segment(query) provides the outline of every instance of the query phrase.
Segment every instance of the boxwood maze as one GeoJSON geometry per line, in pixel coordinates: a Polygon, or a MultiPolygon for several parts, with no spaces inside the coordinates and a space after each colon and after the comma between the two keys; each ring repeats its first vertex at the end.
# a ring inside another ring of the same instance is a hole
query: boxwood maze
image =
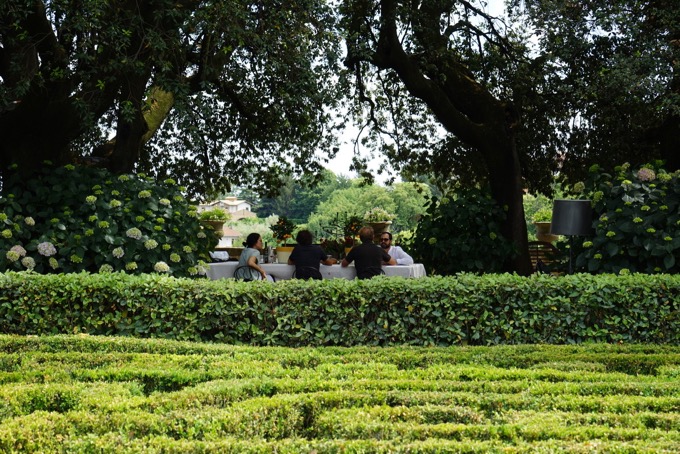
{"type": "Polygon", "coordinates": [[[48,337],[0,336],[0,453],[112,453],[347,452],[680,452],[680,347],[593,344],[576,346],[515,346],[431,348],[415,347],[333,347],[315,348],[251,347],[79,335],[48,337]]]}

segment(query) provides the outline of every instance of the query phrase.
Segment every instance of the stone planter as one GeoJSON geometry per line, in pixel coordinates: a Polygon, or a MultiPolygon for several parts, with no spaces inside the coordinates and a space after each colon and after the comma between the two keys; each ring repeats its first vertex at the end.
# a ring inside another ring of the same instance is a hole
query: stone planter
{"type": "Polygon", "coordinates": [[[224,237],[223,227],[225,222],[223,221],[219,221],[201,220],[203,221],[199,221],[208,229],[213,230],[216,235],[221,238],[223,235],[224,237]]]}
{"type": "Polygon", "coordinates": [[[378,238],[378,243],[379,241],[379,237],[382,233],[387,232],[389,232],[390,227],[392,223],[392,221],[382,221],[378,222],[368,222],[367,224],[371,226],[374,230],[375,238],[378,238]]]}
{"type": "Polygon", "coordinates": [[[274,249],[276,249],[276,253],[277,261],[280,264],[287,264],[290,256],[294,248],[294,246],[278,246],[274,249]]]}
{"type": "Polygon", "coordinates": [[[543,241],[551,243],[558,240],[558,236],[550,233],[551,226],[551,222],[534,222],[535,227],[536,225],[537,234],[536,236],[539,241],[543,241]]]}

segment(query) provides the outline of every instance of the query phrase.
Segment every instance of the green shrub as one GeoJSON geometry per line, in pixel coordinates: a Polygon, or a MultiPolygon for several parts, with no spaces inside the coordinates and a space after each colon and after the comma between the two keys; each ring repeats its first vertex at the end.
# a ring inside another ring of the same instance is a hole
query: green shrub
{"type": "Polygon", "coordinates": [[[224,210],[220,208],[213,208],[201,212],[199,215],[199,219],[202,221],[210,221],[225,222],[230,219],[230,214],[224,210]]]}
{"type": "Polygon", "coordinates": [[[680,172],[667,173],[658,162],[634,170],[627,164],[617,167],[615,175],[605,173],[597,166],[591,167],[588,182],[574,185],[571,192],[592,199],[595,216],[595,235],[575,246],[576,257],[575,264],[577,268],[594,273],[618,273],[637,272],[650,274],[655,273],[680,273],[680,172]]]}
{"type": "Polygon", "coordinates": [[[450,275],[460,272],[488,273],[501,271],[504,263],[515,253],[513,245],[500,235],[500,226],[506,215],[504,210],[496,204],[487,193],[473,188],[460,188],[453,193],[440,199],[433,197],[429,202],[426,212],[419,220],[413,243],[413,255],[426,266],[428,272],[443,275],[450,275]]]}
{"type": "Polygon", "coordinates": [[[7,181],[0,199],[0,219],[3,225],[0,235],[0,270],[31,270],[41,273],[55,273],[124,271],[133,274],[156,272],[171,274],[175,276],[194,276],[204,273],[204,261],[209,259],[208,252],[217,241],[213,235],[206,235],[199,223],[195,210],[182,195],[181,190],[171,179],[159,184],[142,175],[125,175],[115,176],[102,169],[69,166],[54,168],[47,166],[26,182],[14,178],[7,181]]]}
{"type": "MultiPolygon", "coordinates": [[[[556,278],[548,275],[525,277],[506,274],[460,274],[455,276],[406,279],[381,277],[366,281],[337,279],[321,281],[242,282],[230,279],[218,281],[179,279],[156,274],[131,276],[120,273],[44,275],[24,272],[0,274],[0,332],[16,334],[55,334],[80,333],[210,341],[291,347],[329,345],[431,345],[614,342],[647,342],[677,344],[680,340],[680,275],[632,275],[624,276],[579,274],[556,278]]],[[[314,363],[314,358],[289,358],[288,366],[314,363]]],[[[404,356],[402,368],[414,367],[412,359],[404,356]]],[[[638,364],[639,370],[645,370],[647,364],[638,364]]],[[[11,370],[13,362],[10,358],[6,367],[11,370]]]]}
{"type": "Polygon", "coordinates": [[[269,348],[96,336],[0,336],[0,355],[20,358],[12,362],[13,376],[0,370],[0,452],[5,453],[348,453],[373,453],[604,452],[667,453],[680,451],[680,383],[673,374],[680,363],[679,346],[600,344],[559,346],[539,345],[439,348],[435,347],[269,348]]]}

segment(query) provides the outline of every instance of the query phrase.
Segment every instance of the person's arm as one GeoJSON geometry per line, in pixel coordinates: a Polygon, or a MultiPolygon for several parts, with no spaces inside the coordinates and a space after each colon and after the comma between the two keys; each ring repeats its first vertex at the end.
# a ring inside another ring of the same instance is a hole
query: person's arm
{"type": "Polygon", "coordinates": [[[353,255],[353,250],[350,250],[350,251],[345,258],[344,257],[341,263],[342,268],[343,267],[346,267],[354,260],[353,255]]]}
{"type": "Polygon", "coordinates": [[[332,265],[338,262],[337,261],[334,257],[329,257],[323,249],[319,248],[320,253],[319,257],[320,259],[320,263],[326,265],[332,265]]]}
{"type": "Polygon", "coordinates": [[[395,246],[392,251],[398,265],[410,265],[414,264],[413,258],[408,254],[399,246],[395,246]]]}
{"type": "Polygon", "coordinates": [[[383,260],[383,265],[396,265],[397,263],[395,259],[388,254],[383,250],[382,252],[383,254],[382,258],[383,260]]]}
{"type": "Polygon", "coordinates": [[[267,279],[266,278],[266,272],[258,265],[257,260],[257,255],[253,255],[249,257],[247,261],[247,265],[252,268],[259,272],[262,277],[263,280],[267,279]]]}

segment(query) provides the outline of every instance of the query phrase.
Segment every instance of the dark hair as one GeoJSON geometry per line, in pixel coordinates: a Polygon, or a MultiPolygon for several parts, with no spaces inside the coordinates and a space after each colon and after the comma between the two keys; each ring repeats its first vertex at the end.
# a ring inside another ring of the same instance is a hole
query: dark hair
{"type": "Polygon", "coordinates": [[[381,233],[380,236],[387,234],[389,238],[390,241],[392,241],[393,237],[391,232],[385,231],[381,233]]]}
{"type": "Polygon", "coordinates": [[[363,226],[359,231],[359,236],[362,243],[369,243],[373,241],[374,235],[374,231],[372,227],[368,226],[363,226]]]}
{"type": "Polygon", "coordinates": [[[253,232],[247,236],[246,241],[242,243],[244,247],[248,247],[251,248],[257,243],[261,236],[257,233],[253,232]]]}
{"type": "Polygon", "coordinates": [[[311,232],[307,230],[302,230],[297,233],[296,240],[298,244],[303,245],[311,245],[313,240],[313,236],[311,232]]]}

